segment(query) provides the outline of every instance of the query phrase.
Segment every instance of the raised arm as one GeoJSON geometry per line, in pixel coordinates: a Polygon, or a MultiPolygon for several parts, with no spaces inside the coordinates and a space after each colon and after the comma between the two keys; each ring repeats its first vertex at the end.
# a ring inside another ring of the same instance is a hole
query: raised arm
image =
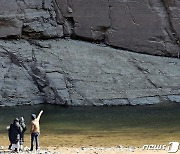
{"type": "Polygon", "coordinates": [[[42,109],[38,115],[37,120],[39,121],[41,116],[43,112],[43,111],[42,109]]]}

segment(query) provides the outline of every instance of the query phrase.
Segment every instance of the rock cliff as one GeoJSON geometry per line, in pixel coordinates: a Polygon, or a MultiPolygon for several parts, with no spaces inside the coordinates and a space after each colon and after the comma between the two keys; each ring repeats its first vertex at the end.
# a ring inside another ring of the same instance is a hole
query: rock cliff
{"type": "Polygon", "coordinates": [[[16,105],[48,103],[64,105],[71,105],[75,106],[80,105],[94,105],[98,106],[105,105],[133,105],[154,104],[167,101],[180,102],[180,63],[179,59],[175,58],[158,57],[130,52],[126,52],[108,47],[98,45],[79,41],[57,39],[40,41],[36,40],[0,40],[0,104],[8,106],[16,105]]]}
{"type": "Polygon", "coordinates": [[[90,40],[97,42],[102,42],[111,46],[129,50],[136,52],[146,53],[155,55],[179,57],[180,47],[180,4],[179,0],[104,0],[75,0],[77,1],[69,0],[18,0],[14,1],[8,0],[1,0],[0,5],[0,38],[18,37],[29,38],[43,38],[66,37],[70,37],[78,39],[90,40]]]}
{"type": "Polygon", "coordinates": [[[180,0],[75,0],[18,0],[14,1],[10,0],[1,0],[0,3],[0,75],[0,105],[5,106],[28,104],[51,103],[65,105],[123,105],[152,104],[167,101],[180,102],[180,63],[179,59],[180,55],[180,0]],[[138,54],[133,52],[145,53],[153,55],[166,56],[175,58],[158,57],[138,54]],[[96,45],[91,43],[76,41],[79,39],[97,43],[96,45]],[[114,47],[114,49],[106,46],[107,45],[114,47]],[[65,38],[64,40],[58,38],[65,38]],[[77,40],[70,40],[70,38],[77,40]],[[45,39],[40,41],[39,39],[45,39]]]}

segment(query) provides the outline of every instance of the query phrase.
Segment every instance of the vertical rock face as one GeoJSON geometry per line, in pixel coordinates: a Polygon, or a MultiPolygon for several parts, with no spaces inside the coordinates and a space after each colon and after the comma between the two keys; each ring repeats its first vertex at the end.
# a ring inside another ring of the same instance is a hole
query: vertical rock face
{"type": "Polygon", "coordinates": [[[180,1],[174,0],[163,0],[165,6],[168,14],[168,18],[171,26],[171,29],[174,33],[173,34],[175,38],[175,40],[179,45],[180,43],[180,1]]]}
{"type": "Polygon", "coordinates": [[[180,4],[179,0],[104,0],[59,0],[19,0],[15,1],[5,0],[1,0],[0,5],[0,37],[11,37],[11,36],[31,38],[46,38],[61,37],[65,36],[100,42],[103,42],[111,46],[117,47],[137,52],[146,53],[155,55],[179,57],[180,47],[180,4]]]}
{"type": "Polygon", "coordinates": [[[25,38],[18,41],[13,40],[9,41],[0,39],[0,105],[37,104],[44,102],[65,105],[128,105],[159,103],[161,99],[179,102],[180,84],[179,78],[180,64],[178,59],[172,59],[139,55],[106,47],[102,48],[88,43],[69,40],[53,40],[39,41],[28,38],[45,38],[68,37],[106,43],[111,46],[142,53],[146,53],[155,55],[180,57],[180,4],[179,0],[15,0],[0,0],[0,38],[25,38]]]}
{"type": "Polygon", "coordinates": [[[42,37],[40,38],[62,37],[63,35],[63,29],[62,25],[57,24],[56,19],[56,15],[52,4],[52,0],[19,0],[15,1],[7,0],[2,0],[0,3],[0,37],[7,37],[11,36],[22,37],[22,35],[32,38],[37,38],[42,37]]]}
{"type": "Polygon", "coordinates": [[[146,0],[142,1],[138,0],[137,1],[129,0],[123,1],[111,0],[111,14],[112,24],[111,28],[107,31],[107,43],[114,46],[120,46],[120,47],[134,51],[158,55],[169,55],[178,56],[179,47],[177,43],[172,39],[172,33],[173,33],[171,25],[169,22],[169,16],[166,10],[162,1],[160,0],[154,0],[150,1],[146,0]]]}
{"type": "Polygon", "coordinates": [[[105,34],[108,27],[110,27],[111,22],[109,18],[109,5],[107,0],[90,0],[92,1],[86,0],[69,1],[63,0],[56,0],[56,2],[64,18],[64,22],[66,23],[70,20],[69,19],[73,20],[74,24],[72,28],[76,36],[86,39],[91,40],[104,40],[105,38],[105,34]]]}
{"type": "Polygon", "coordinates": [[[164,36],[162,29],[159,16],[154,12],[147,2],[148,1],[141,1],[139,0],[135,1],[129,0],[131,1],[123,1],[111,0],[111,13],[110,15],[112,20],[112,24],[110,29],[108,30],[106,35],[107,37],[107,43],[112,45],[115,46],[121,46],[122,48],[129,49],[135,51],[151,53],[152,52],[155,54],[162,54],[165,49],[164,41],[160,39],[164,36]]]}
{"type": "Polygon", "coordinates": [[[179,6],[179,2],[176,0],[170,2],[161,0],[119,0],[100,0],[96,1],[80,0],[75,1],[65,0],[56,0],[56,3],[61,14],[61,17],[64,17],[64,23],[68,22],[69,19],[73,20],[74,25],[71,27],[77,37],[98,41],[103,41],[107,44],[116,47],[118,47],[133,51],[157,55],[168,56],[173,56],[178,57],[180,49],[179,44],[179,38],[174,36],[175,32],[177,36],[180,32],[179,27],[180,21],[178,16],[179,6]],[[173,8],[169,6],[173,4],[173,8]]]}
{"type": "Polygon", "coordinates": [[[21,35],[22,27],[22,21],[16,17],[16,14],[19,14],[18,9],[19,11],[19,7],[16,2],[9,0],[2,0],[0,3],[0,37],[15,36],[19,36],[21,35]]]}
{"type": "Polygon", "coordinates": [[[105,34],[108,27],[110,27],[111,22],[109,16],[109,6],[107,2],[108,1],[102,0],[90,0],[92,1],[86,0],[83,1],[81,0],[77,1],[72,1],[73,18],[75,22],[74,27],[74,32],[77,36],[90,39],[93,40],[104,40],[105,38],[105,34]]]}

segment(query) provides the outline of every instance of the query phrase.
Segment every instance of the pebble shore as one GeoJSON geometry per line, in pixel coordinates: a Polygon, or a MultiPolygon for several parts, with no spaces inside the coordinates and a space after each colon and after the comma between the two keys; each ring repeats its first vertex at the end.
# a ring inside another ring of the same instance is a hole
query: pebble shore
{"type": "MultiPolygon", "coordinates": [[[[124,154],[130,154],[128,153],[136,154],[150,154],[154,153],[161,154],[165,154],[169,153],[165,150],[143,150],[142,148],[129,146],[130,147],[124,147],[120,145],[119,146],[113,147],[54,147],[42,148],[41,150],[35,151],[29,151],[29,148],[25,147],[23,151],[18,153],[21,154],[120,154],[118,153],[124,154]]],[[[1,145],[0,149],[0,153],[3,154],[12,153],[16,153],[8,150],[7,151],[7,147],[2,147],[1,145]]],[[[178,154],[178,152],[176,153],[178,154]]]]}

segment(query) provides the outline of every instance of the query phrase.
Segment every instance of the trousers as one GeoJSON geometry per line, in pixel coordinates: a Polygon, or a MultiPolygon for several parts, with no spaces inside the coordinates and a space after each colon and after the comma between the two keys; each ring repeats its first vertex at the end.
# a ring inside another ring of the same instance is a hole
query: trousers
{"type": "Polygon", "coordinates": [[[36,143],[36,150],[38,150],[39,146],[39,137],[40,133],[32,133],[31,136],[31,149],[29,150],[33,151],[34,143],[34,139],[36,143]]]}

